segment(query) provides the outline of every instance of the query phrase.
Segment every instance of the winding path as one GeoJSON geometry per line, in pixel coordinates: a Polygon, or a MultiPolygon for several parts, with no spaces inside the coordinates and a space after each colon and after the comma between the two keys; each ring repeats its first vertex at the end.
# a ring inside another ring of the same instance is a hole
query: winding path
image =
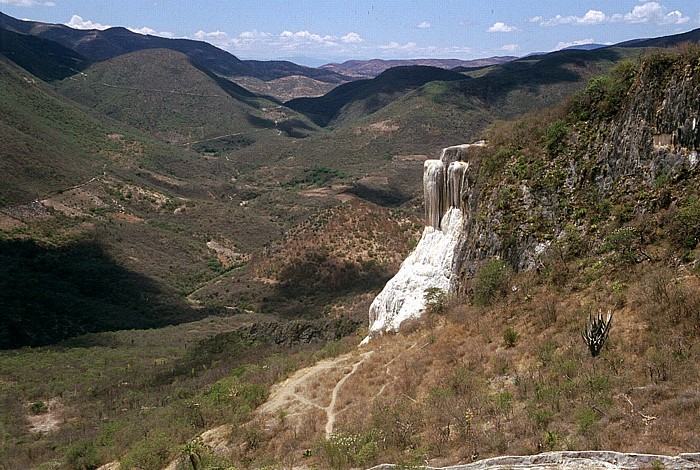
{"type": "MultiPolygon", "coordinates": [[[[322,361],[312,366],[298,371],[281,383],[273,387],[267,402],[258,409],[261,414],[273,417],[283,412],[287,416],[301,415],[312,409],[323,410],[326,415],[325,431],[327,436],[333,433],[337,414],[343,410],[338,408],[337,402],[340,391],[346,382],[375,351],[367,351],[358,355],[351,353],[345,354],[336,358],[322,361]],[[344,370],[351,367],[335,384],[330,395],[330,400],[326,406],[323,400],[329,396],[325,394],[318,398],[310,398],[303,393],[313,387],[314,383],[326,378],[335,371],[344,370]]],[[[268,427],[272,424],[268,420],[268,427]]]]}

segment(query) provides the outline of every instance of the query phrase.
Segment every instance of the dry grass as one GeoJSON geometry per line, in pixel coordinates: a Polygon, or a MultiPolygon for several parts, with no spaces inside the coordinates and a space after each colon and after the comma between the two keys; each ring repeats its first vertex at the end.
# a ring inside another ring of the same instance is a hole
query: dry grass
{"type": "MultiPolygon", "coordinates": [[[[645,275],[629,272],[621,282],[598,281],[575,293],[560,293],[555,285],[537,282],[527,273],[515,276],[512,282],[520,288],[489,308],[457,303],[431,329],[426,320],[419,320],[398,334],[386,334],[359,351],[374,351],[338,391],[335,430],[366,450],[377,445],[377,453],[362,461],[346,460],[360,466],[381,462],[419,463],[427,460],[434,465],[468,462],[475,450],[480,458],[504,454],[528,454],[548,450],[607,449],[631,452],[678,453],[700,447],[700,422],[696,419],[700,404],[698,369],[700,350],[697,339],[698,325],[696,318],[700,283],[695,275],[680,276],[666,268],[649,264],[640,269],[645,275]],[[599,358],[591,358],[580,335],[589,313],[598,309],[614,311],[612,333],[599,358]],[[503,340],[503,331],[510,327],[520,335],[510,348],[503,340]]],[[[287,432],[270,432],[268,446],[259,452],[272,460],[290,458],[291,442],[298,438],[297,456],[312,465],[331,465],[342,454],[345,441],[324,439],[323,415],[316,412],[295,417],[297,437],[287,432]]],[[[326,380],[312,384],[314,394],[329,396],[338,379],[329,374],[326,380]]],[[[338,371],[348,372],[347,364],[338,371]]]]}

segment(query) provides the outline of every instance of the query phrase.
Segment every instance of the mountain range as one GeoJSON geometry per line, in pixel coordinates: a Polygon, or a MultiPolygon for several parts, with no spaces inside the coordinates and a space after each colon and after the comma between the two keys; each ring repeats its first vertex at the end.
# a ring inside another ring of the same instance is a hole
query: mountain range
{"type": "Polygon", "coordinates": [[[283,61],[245,61],[204,42],[141,35],[122,28],[85,31],[0,16],[0,348],[0,388],[3,402],[0,468],[94,468],[119,459],[124,468],[162,468],[181,457],[212,467],[284,464],[343,468],[384,462],[445,465],[472,457],[608,446],[626,450],[675,452],[697,447],[696,333],[697,301],[697,171],[689,167],[696,128],[685,124],[697,103],[695,68],[700,31],[585,50],[565,50],[519,58],[491,58],[479,63],[364,61],[310,68],[283,61]],[[432,305],[432,314],[359,350],[354,347],[366,333],[368,307],[423,233],[423,167],[446,147],[484,138],[490,143],[469,156],[466,229],[474,231],[461,245],[460,291],[432,305]],[[600,358],[591,361],[580,337],[581,323],[600,307],[615,310],[613,333],[600,358]],[[527,271],[522,260],[537,253],[539,264],[527,271]]]}

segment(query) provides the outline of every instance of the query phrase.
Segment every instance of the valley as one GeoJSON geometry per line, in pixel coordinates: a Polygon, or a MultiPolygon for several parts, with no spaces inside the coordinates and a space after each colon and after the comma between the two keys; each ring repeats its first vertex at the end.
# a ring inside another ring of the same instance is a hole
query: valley
{"type": "Polygon", "coordinates": [[[585,50],[571,49],[520,58],[502,56],[477,62],[357,61],[312,68],[283,61],[242,60],[205,42],[139,34],[120,27],[91,32],[1,16],[0,87],[0,432],[0,469],[368,468],[385,463],[408,467],[459,465],[507,455],[529,456],[543,452],[607,451],[656,455],[667,464],[697,462],[700,348],[700,181],[699,177],[700,31],[585,50]],[[450,207],[461,212],[449,253],[430,253],[446,263],[448,281],[411,293],[418,312],[402,322],[369,324],[370,304],[450,207]],[[450,204],[424,194],[423,169],[446,148],[486,140],[459,157],[465,172],[450,204]],[[581,333],[588,318],[600,311],[613,312],[612,332],[599,357],[590,357],[581,333]]]}

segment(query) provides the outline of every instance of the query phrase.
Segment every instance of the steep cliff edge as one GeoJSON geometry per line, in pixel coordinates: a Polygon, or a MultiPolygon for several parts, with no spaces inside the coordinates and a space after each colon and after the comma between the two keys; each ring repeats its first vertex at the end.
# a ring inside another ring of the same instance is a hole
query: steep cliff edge
{"type": "MultiPolygon", "coordinates": [[[[670,210],[671,216],[688,208],[698,195],[698,153],[700,149],[700,49],[690,47],[680,54],[660,53],[638,62],[626,61],[618,65],[609,75],[592,79],[586,90],[575,96],[562,108],[492,128],[489,133],[490,147],[474,163],[473,184],[465,185],[465,223],[455,257],[452,290],[465,289],[465,281],[475,274],[482,260],[495,256],[508,261],[515,270],[547,268],[553,256],[574,256],[598,251],[603,258],[611,252],[628,256],[630,262],[639,262],[654,256],[643,252],[642,246],[659,239],[673,239],[672,224],[665,226],[658,218],[659,210],[670,210]],[[646,233],[654,223],[656,238],[646,233]]],[[[696,227],[687,227],[686,240],[669,247],[676,250],[693,249],[697,243],[696,227]]]]}
{"type": "Polygon", "coordinates": [[[425,307],[424,292],[432,288],[448,292],[452,283],[455,250],[462,235],[464,206],[462,196],[466,192],[469,149],[482,147],[485,143],[479,142],[444,148],[439,159],[425,160],[423,177],[425,206],[425,227],[422,236],[415,249],[402,264],[398,272],[386,285],[370,306],[370,332],[364,342],[368,341],[371,336],[382,331],[396,331],[404,320],[420,317],[425,307]]]}
{"type": "Polygon", "coordinates": [[[616,256],[626,257],[628,262],[640,262],[654,258],[644,247],[661,239],[670,240],[672,250],[680,252],[696,247],[698,225],[675,217],[684,211],[691,217],[697,200],[700,140],[700,49],[690,46],[680,53],[659,53],[642,60],[620,62],[609,75],[593,78],[587,88],[558,108],[523,117],[520,121],[493,125],[487,132],[488,145],[450,147],[444,150],[440,160],[426,160],[424,172],[426,227],[421,241],[370,307],[370,333],[397,329],[402,321],[422,315],[425,289],[437,288],[447,292],[471,293],[471,281],[488,258],[506,260],[515,271],[542,269],[557,277],[556,259],[568,261],[585,253],[598,253],[601,259],[616,256]]]}

